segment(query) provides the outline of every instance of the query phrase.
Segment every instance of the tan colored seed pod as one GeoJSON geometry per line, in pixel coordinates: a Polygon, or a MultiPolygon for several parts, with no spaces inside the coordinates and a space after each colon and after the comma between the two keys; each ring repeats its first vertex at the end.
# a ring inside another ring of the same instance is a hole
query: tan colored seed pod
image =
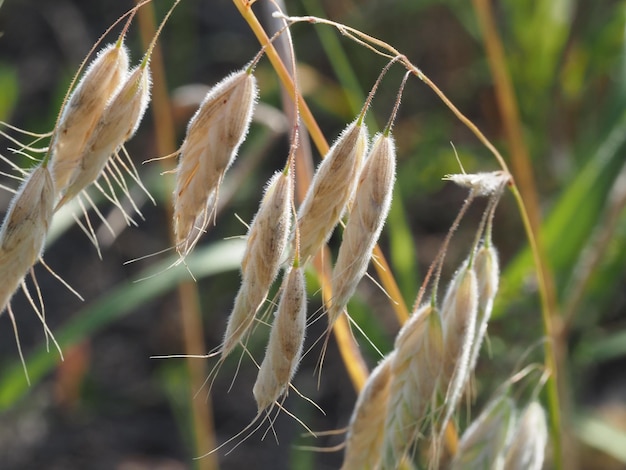
{"type": "Polygon", "coordinates": [[[128,74],[128,55],[126,47],[120,41],[116,44],[109,44],[102,49],[88,67],[69,97],[61,112],[60,118],[52,138],[50,168],[56,191],[63,192],[78,164],[89,136],[93,134],[96,125],[111,98],[116,94],[128,74]]]}
{"type": "Polygon", "coordinates": [[[511,444],[506,453],[504,467],[505,470],[542,470],[546,446],[548,438],[548,432],[546,415],[544,409],[538,402],[534,401],[528,405],[522,414],[512,439],[511,444]]]}
{"type": "Polygon", "coordinates": [[[377,134],[369,155],[362,169],[356,193],[332,275],[332,288],[333,296],[329,310],[329,328],[333,325],[337,318],[343,311],[367,269],[372,251],[379,237],[391,204],[396,165],[395,144],[391,135],[377,134]]]}
{"type": "Polygon", "coordinates": [[[258,93],[256,79],[246,68],[225,78],[210,90],[189,123],[185,139],[180,149],[180,158],[176,173],[176,188],[174,194],[174,228],[177,249],[183,257],[193,249],[200,235],[208,224],[216,202],[218,189],[225,173],[235,159],[239,148],[246,136],[251,120],[258,93]]]}
{"type": "Polygon", "coordinates": [[[228,321],[222,351],[222,357],[226,357],[244,336],[252,325],[256,314],[263,304],[271,286],[278,273],[288,240],[291,222],[291,214],[292,186],[288,172],[277,173],[270,179],[259,209],[250,226],[246,247],[241,265],[242,285],[237,295],[233,309],[228,321]]]}
{"type": "Polygon", "coordinates": [[[451,470],[484,469],[503,470],[504,454],[511,437],[515,418],[515,406],[512,400],[506,395],[500,395],[489,403],[485,409],[463,434],[459,444],[458,450],[451,464],[451,470]]]}
{"type": "Polygon", "coordinates": [[[371,373],[359,395],[350,420],[346,437],[344,459],[341,470],[360,470],[375,469],[379,467],[384,435],[384,428],[391,381],[391,364],[396,353],[393,351],[385,357],[371,373]]]}
{"type": "Polygon", "coordinates": [[[477,278],[478,292],[478,314],[476,322],[475,333],[470,353],[469,366],[470,371],[474,371],[483,341],[486,334],[488,323],[492,313],[493,305],[498,288],[499,280],[499,263],[498,254],[494,246],[490,244],[487,246],[483,245],[477,250],[474,260],[474,266],[477,278]]]}
{"type": "Polygon", "coordinates": [[[447,175],[442,179],[451,181],[460,186],[472,190],[476,196],[491,196],[501,191],[506,184],[510,182],[511,178],[509,174],[503,171],[495,171],[493,172],[485,172],[473,174],[453,174],[447,175]]]}
{"type": "Polygon", "coordinates": [[[303,267],[292,267],[286,273],[281,289],[281,297],[271,331],[265,356],[261,364],[257,378],[253,388],[253,392],[258,408],[259,413],[272,405],[287,390],[299,363],[304,342],[306,321],[306,291],[303,267]]]}
{"type": "Polygon", "coordinates": [[[60,206],[74,197],[89,185],[98,179],[109,159],[136,131],[149,104],[151,83],[149,68],[147,64],[142,64],[131,71],[123,84],[108,104],[92,132],[80,157],[78,164],[70,176],[68,184],[58,205],[60,206]]]}
{"type": "Polygon", "coordinates": [[[356,119],[341,134],[318,167],[303,202],[298,211],[298,220],[300,232],[300,257],[305,262],[310,257],[314,256],[322,245],[329,237],[340,218],[357,185],[359,174],[364,156],[367,151],[367,128],[356,119]]]}
{"type": "Polygon", "coordinates": [[[0,296],[0,313],[6,308],[13,294],[17,289],[25,276],[41,255],[49,225],[51,220],[54,204],[54,187],[48,167],[40,166],[31,172],[14,197],[0,229],[0,296]]]}
{"type": "Polygon", "coordinates": [[[470,378],[469,359],[475,336],[475,329],[478,306],[477,280],[474,269],[466,260],[451,281],[442,305],[442,311],[445,353],[440,381],[440,389],[444,396],[444,417],[439,423],[441,432],[444,431],[470,378]]]}
{"type": "Polygon", "coordinates": [[[427,410],[433,401],[441,369],[444,351],[443,347],[443,334],[440,315],[436,307],[428,304],[419,308],[407,321],[398,334],[395,341],[395,354],[391,366],[392,376],[385,425],[385,433],[382,469],[396,469],[403,456],[418,437],[428,419],[427,410]]]}

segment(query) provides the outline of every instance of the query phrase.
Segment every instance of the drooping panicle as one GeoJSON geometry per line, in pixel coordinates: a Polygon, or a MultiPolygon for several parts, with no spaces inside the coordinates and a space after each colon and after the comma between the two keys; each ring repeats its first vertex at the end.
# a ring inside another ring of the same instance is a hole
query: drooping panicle
{"type": "Polygon", "coordinates": [[[333,325],[338,316],[342,313],[359,282],[367,270],[372,251],[378,240],[390,208],[395,177],[396,158],[394,141],[392,135],[377,134],[370,152],[361,172],[354,200],[339,250],[332,277],[332,288],[333,296],[329,309],[329,328],[333,325]]]}
{"type": "Polygon", "coordinates": [[[239,72],[233,73],[211,88],[198,109],[188,124],[186,136],[180,149],[180,158],[176,173],[176,186],[174,194],[174,229],[177,249],[183,257],[191,251],[208,224],[217,202],[219,187],[227,170],[235,159],[240,146],[247,135],[258,93],[256,79],[246,67],[239,72]]]}
{"type": "Polygon", "coordinates": [[[507,470],[542,470],[543,464],[548,437],[548,430],[546,414],[543,408],[537,401],[532,401],[523,412],[518,422],[505,457],[504,468],[507,470]]]}
{"type": "Polygon", "coordinates": [[[319,249],[328,238],[337,224],[348,202],[352,197],[356,188],[364,156],[367,151],[368,140],[366,126],[358,119],[347,126],[335,142],[317,169],[310,186],[298,212],[298,220],[300,232],[300,258],[305,262],[309,258],[315,255],[319,249]]]}

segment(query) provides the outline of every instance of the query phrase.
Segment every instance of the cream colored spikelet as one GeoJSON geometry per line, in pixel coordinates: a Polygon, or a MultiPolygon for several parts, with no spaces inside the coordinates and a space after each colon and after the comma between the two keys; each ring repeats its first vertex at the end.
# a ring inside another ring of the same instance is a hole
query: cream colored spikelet
{"type": "Polygon", "coordinates": [[[253,388],[253,392],[259,413],[272,405],[282,394],[286,392],[298,366],[301,357],[305,334],[306,320],[306,291],[303,267],[292,267],[285,274],[281,289],[281,296],[270,334],[265,356],[261,364],[257,378],[253,388]]]}
{"type": "Polygon", "coordinates": [[[292,193],[292,186],[288,172],[281,172],[276,174],[270,179],[259,209],[250,226],[247,238],[247,242],[241,266],[242,282],[227,324],[222,351],[222,357],[226,357],[239,342],[252,325],[256,314],[263,304],[271,286],[278,273],[288,241],[292,215],[291,209],[292,193]]]}
{"type": "Polygon", "coordinates": [[[515,417],[515,406],[513,402],[508,396],[503,394],[492,400],[485,409],[463,434],[459,444],[458,450],[451,464],[451,470],[481,469],[504,470],[504,453],[511,438],[515,417]]]}
{"type": "Polygon", "coordinates": [[[329,310],[329,326],[331,327],[344,309],[366,271],[374,247],[379,237],[390,208],[395,177],[396,156],[393,136],[378,133],[374,139],[374,143],[361,172],[354,200],[332,275],[332,288],[333,296],[329,310]]]}
{"type": "Polygon", "coordinates": [[[246,68],[225,78],[211,89],[188,124],[187,133],[180,150],[180,158],[176,173],[176,186],[174,194],[174,229],[177,249],[182,256],[187,255],[193,248],[202,232],[207,226],[217,200],[217,191],[225,173],[235,159],[239,148],[246,136],[251,120],[258,93],[256,79],[249,70],[246,68]]]}
{"type": "Polygon", "coordinates": [[[385,357],[371,373],[359,395],[349,422],[345,443],[344,459],[341,470],[364,470],[375,469],[379,466],[384,435],[384,428],[391,381],[391,365],[396,353],[393,351],[385,357]]]}
{"type": "Polygon", "coordinates": [[[136,131],[149,104],[151,83],[149,67],[147,61],[131,71],[123,84],[109,103],[98,121],[80,157],[78,165],[71,174],[68,185],[59,204],[59,206],[71,199],[92,183],[97,180],[109,160],[119,149],[136,131]]]}
{"type": "Polygon", "coordinates": [[[511,440],[511,444],[506,453],[504,467],[505,470],[542,470],[546,446],[548,439],[548,431],[546,415],[544,409],[537,401],[533,401],[526,408],[522,414],[517,426],[514,434],[511,440]]]}
{"type": "Polygon", "coordinates": [[[488,246],[483,244],[478,249],[475,255],[474,264],[477,279],[478,293],[478,313],[475,330],[474,339],[472,343],[469,362],[469,371],[474,371],[485,335],[486,335],[488,323],[492,313],[493,305],[498,288],[499,280],[499,263],[498,254],[495,248],[490,243],[488,246]]]}
{"type": "Polygon", "coordinates": [[[72,174],[78,165],[87,141],[94,131],[97,123],[105,109],[107,104],[120,88],[128,73],[128,55],[126,47],[119,41],[115,44],[110,44],[101,49],[97,56],[88,67],[69,97],[61,112],[60,118],[52,138],[50,168],[56,191],[60,193],[64,191],[70,180],[72,174]]]}
{"type": "Polygon", "coordinates": [[[318,167],[306,195],[298,212],[298,220],[300,232],[300,257],[304,262],[315,254],[328,238],[339,220],[348,202],[352,197],[357,185],[363,159],[367,149],[367,130],[360,118],[351,123],[341,134],[318,167]]]}
{"type": "Polygon", "coordinates": [[[475,328],[478,309],[478,298],[476,274],[470,260],[466,260],[451,281],[442,305],[442,312],[445,352],[440,380],[440,390],[444,397],[444,417],[438,424],[442,433],[454,412],[471,375],[469,367],[470,354],[475,336],[475,328]]]}
{"type": "Polygon", "coordinates": [[[54,204],[54,191],[53,182],[49,170],[46,166],[39,166],[33,170],[24,182],[14,197],[0,229],[0,296],[0,313],[6,308],[13,294],[17,289],[25,276],[41,255],[52,216],[54,204]]]}
{"type": "Polygon", "coordinates": [[[440,315],[436,307],[429,303],[417,309],[402,327],[395,340],[395,355],[391,364],[391,380],[385,425],[385,433],[382,468],[389,470],[396,468],[403,456],[418,437],[419,433],[428,421],[428,408],[433,400],[442,365],[443,355],[443,334],[440,315]]]}

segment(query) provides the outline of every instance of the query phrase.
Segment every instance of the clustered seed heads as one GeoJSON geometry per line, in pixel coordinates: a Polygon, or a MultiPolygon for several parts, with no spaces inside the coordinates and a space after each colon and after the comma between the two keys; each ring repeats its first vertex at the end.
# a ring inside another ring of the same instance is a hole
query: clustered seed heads
{"type": "Polygon", "coordinates": [[[90,135],[75,167],[69,176],[68,181],[59,205],[63,204],[77,195],[89,185],[98,179],[110,158],[136,131],[147,108],[150,98],[150,89],[151,85],[150,72],[147,62],[129,72],[122,85],[110,100],[90,135]]]}
{"type": "Polygon", "coordinates": [[[176,246],[182,258],[190,253],[208,224],[215,209],[219,188],[225,173],[235,159],[239,148],[246,136],[251,120],[258,93],[256,79],[247,67],[240,71],[232,74],[211,88],[197,111],[188,124],[187,133],[179,151],[180,158],[176,173],[176,188],[174,194],[174,227],[176,246]]]}
{"type": "Polygon", "coordinates": [[[85,72],[62,109],[60,119],[52,138],[52,145],[50,169],[57,192],[61,193],[65,191],[75,170],[79,164],[88,139],[94,132],[97,123],[110,100],[117,92],[128,74],[128,65],[129,61],[127,49],[120,40],[118,43],[105,46],[97,55],[85,72]]]}
{"type": "Polygon", "coordinates": [[[37,166],[28,176],[13,199],[0,229],[0,286],[0,314],[7,307],[12,296],[22,282],[29,270],[37,261],[41,255],[49,225],[51,221],[54,204],[54,187],[48,167],[44,166],[37,166]]]}
{"type": "Polygon", "coordinates": [[[259,413],[273,404],[282,394],[286,392],[300,361],[305,335],[307,298],[303,268],[298,265],[289,269],[285,274],[281,289],[281,296],[276,314],[271,329],[266,352],[260,367],[253,391],[259,413]]]}
{"type": "Polygon", "coordinates": [[[304,261],[314,256],[333,231],[353,194],[358,182],[359,174],[364,156],[367,151],[368,140],[366,127],[359,118],[346,127],[318,167],[305,197],[298,211],[298,222],[300,233],[300,258],[304,261]]]}
{"type": "Polygon", "coordinates": [[[395,177],[396,160],[394,139],[389,135],[379,134],[374,139],[374,143],[362,170],[355,196],[333,271],[332,280],[333,297],[328,311],[330,328],[341,313],[354,293],[359,282],[367,270],[372,251],[380,235],[390,207],[395,177]]]}
{"type": "Polygon", "coordinates": [[[291,222],[292,183],[288,172],[283,171],[274,175],[269,182],[258,212],[251,223],[247,239],[246,247],[241,265],[242,283],[236,298],[233,309],[228,321],[222,349],[222,358],[226,357],[245,335],[253,324],[255,316],[264,303],[270,288],[278,273],[288,241],[291,222]]]}

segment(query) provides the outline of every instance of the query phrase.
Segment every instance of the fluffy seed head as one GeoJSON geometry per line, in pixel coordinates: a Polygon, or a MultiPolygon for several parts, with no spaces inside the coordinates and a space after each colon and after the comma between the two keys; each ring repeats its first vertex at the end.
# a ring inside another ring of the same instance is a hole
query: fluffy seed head
{"type": "Polygon", "coordinates": [[[508,470],[541,470],[543,466],[544,455],[548,437],[547,421],[544,409],[538,402],[534,401],[528,405],[522,414],[512,439],[511,444],[506,453],[504,468],[508,470]]]}
{"type": "Polygon", "coordinates": [[[54,187],[48,167],[38,166],[27,178],[14,197],[0,229],[0,296],[0,313],[5,309],[11,297],[22,281],[24,277],[40,256],[43,248],[46,235],[52,216],[54,200],[54,187]]]}
{"type": "Polygon", "coordinates": [[[374,247],[379,237],[390,207],[395,177],[396,156],[393,137],[378,134],[361,172],[353,204],[345,230],[332,277],[333,297],[329,312],[329,325],[332,326],[347,304],[356,289],[358,283],[365,273],[374,247]]]}
{"type": "Polygon", "coordinates": [[[242,284],[236,298],[234,307],[227,325],[222,352],[223,357],[229,354],[252,325],[256,312],[260,309],[266,298],[269,290],[278,273],[288,240],[291,218],[291,183],[288,174],[277,173],[270,179],[259,209],[250,226],[248,234],[246,248],[241,264],[242,284]]]}
{"type": "Polygon", "coordinates": [[[479,355],[481,346],[485,336],[487,329],[499,283],[499,263],[498,254],[495,248],[491,244],[487,246],[483,245],[477,250],[474,259],[474,266],[477,278],[478,294],[478,313],[476,324],[474,339],[471,350],[469,364],[470,371],[474,371],[479,355]]]}
{"type": "Polygon", "coordinates": [[[59,122],[52,139],[52,150],[50,164],[50,169],[56,190],[61,193],[66,187],[73,171],[76,167],[85,145],[89,137],[92,133],[108,102],[116,93],[128,74],[128,55],[126,47],[120,44],[109,44],[102,49],[88,67],[76,86],[62,110],[59,122]]]}
{"type": "Polygon", "coordinates": [[[453,174],[447,175],[442,179],[452,181],[460,186],[473,190],[477,196],[489,196],[498,193],[509,182],[511,178],[509,174],[503,171],[496,171],[492,172],[488,172],[472,174],[453,174]]]}
{"type": "Polygon", "coordinates": [[[506,395],[501,395],[490,402],[486,408],[464,433],[460,441],[458,450],[451,465],[451,470],[474,469],[501,469],[510,467],[503,467],[505,450],[511,438],[515,417],[515,406],[512,400],[506,395]]]}
{"type": "Polygon", "coordinates": [[[133,69],[117,92],[110,101],[101,116],[87,142],[77,166],[72,173],[62,201],[65,202],[72,198],[96,180],[101,174],[109,159],[136,131],[147,108],[150,98],[150,91],[151,83],[149,67],[141,65],[133,69]]]}
{"type": "Polygon", "coordinates": [[[354,120],[341,134],[317,169],[307,193],[298,213],[298,220],[300,231],[300,255],[302,260],[306,260],[314,255],[328,238],[339,220],[356,187],[364,155],[367,150],[367,130],[365,126],[354,120]]]}
{"type": "Polygon", "coordinates": [[[348,426],[344,459],[341,470],[357,470],[378,468],[380,459],[384,435],[384,427],[391,380],[391,364],[395,355],[395,350],[381,361],[377,367],[372,371],[359,395],[348,426]]]}
{"type": "Polygon", "coordinates": [[[176,188],[174,194],[174,228],[177,246],[182,256],[188,254],[195,244],[200,234],[207,225],[217,199],[217,191],[225,172],[233,162],[240,146],[247,134],[258,92],[256,80],[252,74],[244,69],[225,78],[210,90],[189,123],[185,139],[180,149],[180,158],[176,176],[176,188]]]}
{"type": "Polygon", "coordinates": [[[282,290],[281,297],[271,331],[265,356],[260,368],[253,390],[259,412],[272,405],[287,389],[300,361],[304,341],[306,321],[306,293],[304,273],[302,267],[293,267],[287,272],[281,288],[282,290]]]}
{"type": "Polygon", "coordinates": [[[444,351],[443,346],[443,334],[440,315],[434,306],[428,304],[419,308],[407,321],[398,334],[395,341],[395,354],[391,366],[391,381],[385,426],[385,433],[383,457],[383,469],[396,469],[402,457],[412,444],[418,437],[419,432],[427,421],[427,410],[433,399],[441,370],[444,351]]]}

